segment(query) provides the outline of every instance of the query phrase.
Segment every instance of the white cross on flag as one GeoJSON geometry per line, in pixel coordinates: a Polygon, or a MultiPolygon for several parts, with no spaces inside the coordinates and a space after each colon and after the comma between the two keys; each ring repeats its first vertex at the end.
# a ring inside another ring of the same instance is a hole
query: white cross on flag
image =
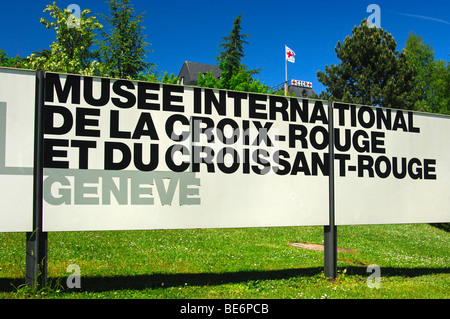
{"type": "Polygon", "coordinates": [[[290,47],[285,46],[286,58],[287,61],[294,63],[295,61],[295,55],[294,51],[289,48],[290,47]]]}

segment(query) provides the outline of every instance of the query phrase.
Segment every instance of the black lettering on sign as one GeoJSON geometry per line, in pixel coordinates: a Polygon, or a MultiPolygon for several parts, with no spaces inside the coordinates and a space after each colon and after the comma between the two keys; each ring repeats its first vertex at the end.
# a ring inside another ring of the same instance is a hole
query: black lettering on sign
{"type": "Polygon", "coordinates": [[[177,104],[173,104],[173,102],[182,103],[183,101],[183,95],[176,95],[176,93],[182,93],[184,92],[184,88],[183,86],[179,86],[163,84],[163,111],[178,112],[184,112],[184,106],[182,105],[177,104]]]}
{"type": "Polygon", "coordinates": [[[84,77],[83,79],[84,91],[83,89],[84,98],[87,103],[92,106],[102,106],[106,105],[109,101],[110,97],[110,80],[106,78],[101,78],[101,89],[99,98],[94,97],[93,78],[91,77],[84,77]]]}
{"type": "Polygon", "coordinates": [[[247,93],[233,91],[229,91],[227,96],[234,99],[234,116],[239,117],[241,117],[241,112],[242,106],[241,101],[247,99],[247,93]]]}
{"type": "Polygon", "coordinates": [[[136,103],[136,98],[135,94],[129,91],[127,90],[130,90],[134,90],[135,88],[134,84],[130,81],[122,80],[116,80],[113,85],[113,90],[115,93],[121,97],[125,98],[125,102],[120,98],[112,98],[111,100],[114,105],[120,108],[129,108],[133,107],[136,103]],[[126,87],[127,91],[122,87],[126,87]]]}
{"type": "Polygon", "coordinates": [[[209,89],[204,89],[205,98],[205,114],[212,114],[212,105],[214,105],[214,107],[218,114],[221,115],[225,116],[226,114],[226,92],[224,91],[219,91],[219,98],[218,100],[213,90],[209,89]]]}
{"type": "Polygon", "coordinates": [[[266,105],[264,104],[256,103],[258,102],[262,102],[267,100],[267,96],[263,95],[251,94],[249,94],[249,116],[250,118],[263,119],[267,119],[267,114],[259,111],[262,111],[266,109],[266,105]]]}
{"type": "Polygon", "coordinates": [[[58,147],[62,147],[67,148],[69,145],[69,141],[64,139],[51,139],[45,138],[43,144],[43,166],[46,168],[69,168],[69,161],[57,160],[54,158],[67,158],[67,149],[58,149],[58,147]]]}
{"type": "Polygon", "coordinates": [[[93,127],[99,127],[99,121],[96,117],[100,117],[100,109],[88,108],[82,108],[78,107],[76,110],[76,136],[100,137],[100,130],[96,129],[92,129],[86,128],[90,126],[93,127]]]}
{"type": "Polygon", "coordinates": [[[88,154],[89,149],[95,149],[97,144],[96,141],[76,140],[72,140],[71,143],[71,147],[75,147],[79,149],[79,159],[78,161],[79,165],[78,169],[88,169],[88,162],[89,164],[88,157],[89,159],[88,154]]]}
{"type": "Polygon", "coordinates": [[[54,102],[54,93],[58,94],[57,95],[58,103],[66,103],[70,92],[72,93],[71,98],[71,104],[80,104],[80,77],[75,75],[67,75],[65,83],[63,88],[61,83],[59,74],[51,73],[46,73],[45,92],[45,102],[54,102]]]}
{"type": "Polygon", "coordinates": [[[153,110],[159,110],[160,108],[160,104],[158,103],[148,102],[148,100],[157,101],[158,99],[158,95],[157,93],[147,92],[150,91],[159,91],[160,87],[160,85],[155,83],[139,82],[138,85],[138,109],[153,110]]]}
{"type": "Polygon", "coordinates": [[[180,114],[174,114],[169,117],[166,121],[165,126],[166,135],[172,140],[178,142],[186,140],[189,136],[190,132],[189,133],[189,127],[190,123],[188,119],[184,116],[180,114]],[[187,126],[188,130],[183,131],[179,134],[175,133],[174,129],[174,125],[176,122],[180,122],[185,126],[187,126]]]}
{"type": "Polygon", "coordinates": [[[72,129],[73,123],[73,119],[72,114],[70,110],[66,108],[61,106],[45,105],[43,114],[44,120],[44,134],[62,135],[68,133],[72,129]],[[57,122],[55,118],[57,116],[62,119],[62,123],[60,126],[56,126],[57,122]]]}

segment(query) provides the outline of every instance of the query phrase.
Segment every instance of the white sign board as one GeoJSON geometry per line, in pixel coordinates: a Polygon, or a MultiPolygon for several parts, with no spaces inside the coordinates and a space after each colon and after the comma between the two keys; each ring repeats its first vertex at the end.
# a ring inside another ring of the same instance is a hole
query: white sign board
{"type": "Polygon", "coordinates": [[[29,71],[1,68],[0,73],[0,198],[0,232],[19,231],[23,232],[32,231],[33,211],[33,170],[34,148],[34,135],[35,91],[36,83],[34,71],[29,71]]]}
{"type": "MultiPolygon", "coordinates": [[[[44,111],[43,167],[43,231],[124,230],[290,226],[320,226],[329,224],[329,160],[328,105],[324,101],[164,84],[51,73],[46,73],[44,111]]],[[[335,220],[337,225],[450,222],[450,151],[447,140],[450,135],[450,117],[381,108],[334,103],[335,220]]],[[[32,231],[34,134],[36,92],[36,75],[31,71],[0,68],[0,231],[32,231]]]]}
{"type": "Polygon", "coordinates": [[[450,222],[450,149],[448,139],[450,135],[450,117],[446,116],[373,107],[349,105],[342,103],[334,103],[335,149],[335,204],[337,225],[364,224],[427,223],[450,222]]]}
{"type": "Polygon", "coordinates": [[[283,97],[122,80],[106,79],[47,73],[45,110],[44,163],[44,231],[201,228],[321,225],[328,224],[328,193],[327,121],[327,110],[321,101],[289,100],[283,97]]]}
{"type": "Polygon", "coordinates": [[[307,87],[312,88],[312,82],[299,80],[292,79],[291,81],[291,85],[303,87],[307,87]]]}

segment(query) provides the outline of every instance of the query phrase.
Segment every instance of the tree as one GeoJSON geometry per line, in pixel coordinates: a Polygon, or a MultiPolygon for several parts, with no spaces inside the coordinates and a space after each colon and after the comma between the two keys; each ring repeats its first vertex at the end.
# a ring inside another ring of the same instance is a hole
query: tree
{"type": "Polygon", "coordinates": [[[244,44],[248,44],[250,43],[244,40],[250,34],[241,34],[242,13],[234,20],[232,30],[228,36],[222,37],[223,43],[219,45],[219,48],[223,47],[223,51],[219,51],[219,56],[216,58],[219,62],[219,67],[222,72],[222,78],[224,83],[228,82],[234,74],[235,74],[246,67],[241,63],[241,59],[245,56],[244,51],[244,44]]]}
{"type": "Polygon", "coordinates": [[[167,71],[165,71],[161,80],[161,83],[174,84],[179,84],[180,79],[177,77],[172,73],[171,72],[170,76],[169,76],[167,71]]]}
{"type": "Polygon", "coordinates": [[[23,63],[23,58],[20,58],[18,54],[14,57],[8,57],[5,51],[6,50],[0,49],[0,66],[6,67],[17,68],[21,68],[23,63]]]}
{"type": "Polygon", "coordinates": [[[129,0],[108,0],[110,17],[102,15],[108,25],[111,27],[110,34],[104,31],[101,33],[103,40],[99,42],[100,48],[99,53],[105,68],[105,75],[113,77],[136,79],[140,77],[140,73],[147,73],[149,69],[154,68],[153,64],[145,62],[146,54],[151,51],[147,49],[148,44],[145,40],[145,35],[142,33],[144,28],[142,25],[144,12],[136,16],[135,11],[129,0]]]}
{"type": "Polygon", "coordinates": [[[450,60],[446,66],[445,60],[434,60],[434,50],[430,44],[425,44],[422,36],[411,33],[408,37],[403,52],[409,65],[413,68],[415,73],[414,87],[410,94],[414,97],[414,110],[444,114],[450,114],[450,60]]]}
{"type": "Polygon", "coordinates": [[[335,49],[337,56],[341,61],[338,65],[325,66],[325,72],[318,71],[317,75],[320,82],[325,85],[332,99],[339,100],[344,102],[383,106],[397,108],[411,108],[412,102],[409,92],[412,87],[414,72],[407,64],[405,55],[399,53],[396,49],[396,42],[392,35],[381,28],[369,27],[366,20],[363,20],[359,26],[355,26],[351,36],[347,36],[341,44],[339,40],[335,49]]]}
{"type": "Polygon", "coordinates": [[[197,86],[209,88],[220,88],[219,82],[220,81],[216,79],[212,71],[203,74],[200,72],[198,73],[197,82],[197,86]]]}
{"type": "Polygon", "coordinates": [[[242,69],[234,75],[231,78],[229,82],[230,86],[233,90],[240,91],[260,93],[266,93],[269,88],[258,80],[253,79],[251,72],[245,71],[247,70],[242,69]]]}
{"type": "Polygon", "coordinates": [[[254,79],[252,75],[259,73],[259,70],[247,70],[247,67],[240,62],[244,56],[244,44],[248,44],[250,43],[244,40],[249,34],[242,34],[241,31],[242,13],[234,20],[232,30],[228,36],[222,37],[223,43],[219,45],[219,48],[223,48],[223,50],[219,50],[219,56],[215,58],[219,63],[219,68],[221,71],[221,75],[220,79],[216,79],[211,71],[205,74],[200,73],[198,74],[197,85],[203,87],[216,88],[240,91],[263,93],[267,93],[269,87],[259,81],[254,79]]]}
{"type": "Polygon", "coordinates": [[[236,89],[236,86],[240,84],[239,80],[249,83],[253,80],[252,75],[259,73],[259,70],[247,70],[247,67],[240,62],[245,55],[244,52],[244,44],[249,44],[249,42],[243,40],[251,34],[242,34],[241,31],[242,13],[234,20],[232,30],[228,36],[222,37],[223,43],[219,45],[219,48],[223,48],[223,50],[219,50],[219,56],[216,58],[219,63],[219,67],[221,71],[221,78],[219,82],[219,86],[224,89],[236,89]]]}
{"type": "Polygon", "coordinates": [[[274,94],[274,92],[271,92],[269,87],[263,83],[258,80],[253,79],[249,72],[244,70],[240,70],[240,71],[231,77],[228,82],[228,88],[222,87],[222,79],[219,80],[215,78],[212,71],[208,72],[205,74],[199,73],[198,76],[197,85],[201,87],[212,88],[227,89],[237,91],[274,94]]]}
{"type": "Polygon", "coordinates": [[[66,9],[61,10],[54,1],[52,5],[47,5],[43,12],[48,12],[55,21],[49,21],[42,17],[40,21],[48,29],[53,28],[56,33],[56,40],[50,46],[50,50],[43,50],[39,52],[32,53],[24,62],[24,67],[34,69],[41,69],[46,71],[50,71],[70,73],[93,74],[99,64],[95,59],[97,55],[89,50],[93,44],[96,35],[95,31],[101,30],[102,26],[94,16],[89,16],[91,11],[87,8],[80,13],[80,18],[75,28],[70,22],[73,16],[70,10],[66,9]]]}

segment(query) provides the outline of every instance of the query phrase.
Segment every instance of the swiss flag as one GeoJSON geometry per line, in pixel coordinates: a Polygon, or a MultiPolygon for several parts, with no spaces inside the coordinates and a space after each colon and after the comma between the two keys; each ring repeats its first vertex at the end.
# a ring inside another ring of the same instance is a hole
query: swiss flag
{"type": "Polygon", "coordinates": [[[288,61],[294,63],[295,61],[295,54],[293,50],[286,46],[285,45],[286,59],[288,61]]]}

